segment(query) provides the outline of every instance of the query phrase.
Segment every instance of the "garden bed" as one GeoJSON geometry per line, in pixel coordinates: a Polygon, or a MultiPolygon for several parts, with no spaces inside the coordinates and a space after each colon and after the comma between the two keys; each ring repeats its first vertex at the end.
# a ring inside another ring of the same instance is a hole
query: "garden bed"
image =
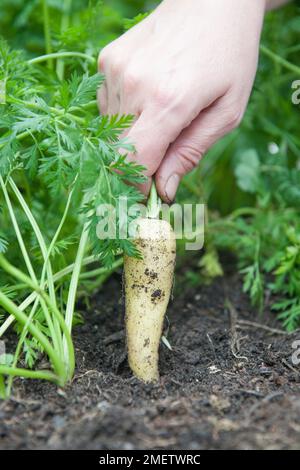
{"type": "Polygon", "coordinates": [[[77,361],[77,370],[72,384],[60,391],[52,384],[19,379],[15,380],[14,395],[10,400],[0,403],[0,449],[9,449],[195,449],[299,449],[300,435],[300,368],[291,364],[292,341],[300,337],[300,333],[280,334],[274,316],[259,317],[252,311],[246,298],[242,295],[240,281],[236,276],[226,277],[226,282],[218,280],[212,285],[187,290],[173,300],[168,312],[170,324],[168,338],[173,350],[161,345],[161,380],[159,385],[144,385],[133,378],[127,365],[123,327],[123,302],[121,294],[121,278],[116,274],[100,293],[95,295],[88,309],[81,307],[86,322],[75,329],[74,337],[77,361]],[[254,322],[264,323],[257,327],[254,322]]]}

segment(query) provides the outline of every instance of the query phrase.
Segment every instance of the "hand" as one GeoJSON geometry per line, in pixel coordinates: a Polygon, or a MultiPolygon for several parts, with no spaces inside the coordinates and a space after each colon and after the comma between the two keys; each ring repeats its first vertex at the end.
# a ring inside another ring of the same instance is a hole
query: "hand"
{"type": "MultiPolygon", "coordinates": [[[[147,168],[146,175],[155,178],[158,192],[165,201],[170,202],[174,199],[179,182],[183,175],[192,170],[214,142],[239,125],[244,113],[253,84],[257,66],[259,43],[265,8],[265,0],[164,0],[150,16],[103,49],[99,58],[99,69],[106,74],[106,84],[99,93],[100,109],[105,114],[136,114],[136,121],[127,134],[127,140],[135,145],[137,153],[128,157],[136,160],[147,168]]],[[[147,195],[151,180],[141,188],[147,195]]]]}

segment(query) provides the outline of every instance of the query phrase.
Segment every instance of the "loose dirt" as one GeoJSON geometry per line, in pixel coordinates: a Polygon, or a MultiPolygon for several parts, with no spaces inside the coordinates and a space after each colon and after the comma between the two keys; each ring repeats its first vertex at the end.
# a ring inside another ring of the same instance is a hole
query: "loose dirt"
{"type": "Polygon", "coordinates": [[[143,385],[131,375],[126,359],[123,315],[124,311],[121,288],[121,275],[115,275],[92,300],[89,308],[78,306],[86,321],[83,325],[75,327],[75,341],[77,368],[73,382],[63,391],[51,384],[18,379],[15,383],[13,398],[0,404],[0,449],[261,449],[300,449],[300,366],[294,366],[291,360],[293,341],[300,339],[300,331],[288,335],[280,332],[273,314],[266,312],[263,317],[257,315],[243,294],[240,279],[236,276],[227,276],[226,281],[216,280],[212,285],[190,288],[176,295],[168,311],[169,329],[168,338],[172,351],[162,344],[160,361],[161,379],[158,385],[143,385]]]}

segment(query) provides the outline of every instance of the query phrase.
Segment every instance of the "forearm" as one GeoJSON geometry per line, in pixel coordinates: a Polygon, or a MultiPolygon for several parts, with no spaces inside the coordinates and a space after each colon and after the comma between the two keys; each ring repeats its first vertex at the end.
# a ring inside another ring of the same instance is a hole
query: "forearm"
{"type": "Polygon", "coordinates": [[[279,7],[290,2],[292,0],[266,0],[266,11],[271,10],[279,7]]]}

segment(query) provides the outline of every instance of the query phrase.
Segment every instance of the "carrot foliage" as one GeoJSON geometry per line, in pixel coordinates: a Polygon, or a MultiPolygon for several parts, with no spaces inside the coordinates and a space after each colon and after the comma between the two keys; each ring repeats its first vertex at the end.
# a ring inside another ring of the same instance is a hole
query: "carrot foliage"
{"type": "Polygon", "coordinates": [[[17,2],[3,2],[2,11],[5,32],[5,13],[8,21],[13,10],[18,13],[12,27],[17,29],[15,39],[20,39],[20,22],[28,27],[24,36],[25,48],[21,51],[11,48],[8,40],[0,39],[0,313],[0,341],[4,340],[11,329],[19,336],[15,354],[0,355],[0,385],[2,397],[10,394],[13,377],[17,376],[46,379],[62,385],[72,378],[74,370],[74,351],[71,334],[73,324],[81,320],[75,309],[78,290],[86,296],[101,285],[111,272],[121,265],[120,253],[137,254],[133,244],[127,239],[113,239],[99,240],[96,234],[98,220],[97,208],[101,203],[116,207],[120,196],[128,198],[128,206],[140,201],[142,196],[134,186],[128,186],[127,182],[138,183],[143,181],[142,166],[126,162],[126,153],[135,149],[121,135],[131,125],[133,116],[105,116],[99,113],[96,100],[97,90],[103,85],[104,77],[97,72],[97,54],[99,50],[99,32],[96,17],[102,7],[98,2],[40,2],[36,10],[36,2],[28,1],[25,8],[17,2]],[[39,363],[44,353],[48,359],[47,370],[39,368],[39,363]],[[31,52],[32,42],[40,54],[31,52]],[[29,26],[34,25],[29,37],[29,26]],[[60,30],[56,31],[56,24],[60,24],[60,30]]]}

